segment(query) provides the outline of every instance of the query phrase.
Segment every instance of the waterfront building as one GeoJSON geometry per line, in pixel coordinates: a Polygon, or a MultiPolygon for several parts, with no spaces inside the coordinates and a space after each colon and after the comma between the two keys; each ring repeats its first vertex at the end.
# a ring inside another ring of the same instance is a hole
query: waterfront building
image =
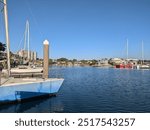
{"type": "MultiPolygon", "coordinates": [[[[26,50],[21,50],[17,52],[18,55],[24,59],[28,59],[28,51],[26,50]]],[[[36,61],[37,59],[37,52],[30,51],[29,53],[30,57],[29,60],[31,60],[34,61],[32,60],[36,61]]]]}
{"type": "Polygon", "coordinates": [[[130,63],[134,65],[137,65],[139,61],[138,59],[126,59],[127,63],[130,63]]]}
{"type": "Polygon", "coordinates": [[[119,58],[111,58],[109,61],[110,64],[116,65],[121,64],[126,62],[122,59],[120,58],[119,58]]]}
{"type": "Polygon", "coordinates": [[[108,59],[104,58],[106,59],[103,59],[99,60],[99,64],[108,64],[108,59]]]}
{"type": "Polygon", "coordinates": [[[37,59],[37,52],[33,52],[33,60],[36,61],[37,59]]]}

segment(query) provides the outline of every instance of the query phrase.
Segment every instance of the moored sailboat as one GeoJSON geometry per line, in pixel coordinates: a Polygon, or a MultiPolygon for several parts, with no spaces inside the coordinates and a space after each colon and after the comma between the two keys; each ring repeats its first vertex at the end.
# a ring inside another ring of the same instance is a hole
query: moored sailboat
{"type": "Polygon", "coordinates": [[[142,40],[142,61],[140,65],[139,66],[140,69],[150,69],[150,66],[145,64],[144,63],[144,44],[142,40]]]}
{"type": "Polygon", "coordinates": [[[133,68],[133,65],[130,63],[129,63],[128,59],[129,61],[128,52],[128,38],[126,44],[127,45],[126,50],[126,61],[125,59],[124,63],[119,64],[114,67],[117,68],[124,68],[129,69],[133,68]]]}
{"type": "MultiPolygon", "coordinates": [[[[44,51],[44,67],[43,78],[26,78],[28,77],[21,79],[22,78],[17,78],[11,77],[10,57],[10,47],[9,42],[8,25],[7,6],[6,0],[4,0],[4,9],[5,27],[6,35],[7,53],[7,72],[8,78],[2,78],[0,81],[1,81],[0,86],[0,104],[3,103],[7,103],[25,100],[28,99],[37,97],[42,96],[48,95],[52,95],[56,94],[59,90],[64,80],[65,79],[59,78],[61,79],[55,78],[48,78],[48,71],[49,49],[49,43],[46,39],[44,42],[44,48],[46,48],[46,54],[44,51]]],[[[0,77],[1,79],[1,75],[0,77]]]]}

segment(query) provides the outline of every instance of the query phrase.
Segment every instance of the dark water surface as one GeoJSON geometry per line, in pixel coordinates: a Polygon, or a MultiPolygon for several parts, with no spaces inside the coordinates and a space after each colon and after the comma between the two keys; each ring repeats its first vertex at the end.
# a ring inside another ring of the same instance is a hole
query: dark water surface
{"type": "Polygon", "coordinates": [[[133,70],[121,69],[105,68],[83,67],[54,67],[50,69],[50,77],[63,77],[65,80],[57,96],[50,98],[40,99],[33,101],[19,104],[11,105],[0,106],[0,112],[37,112],[41,113],[52,112],[74,112],[72,113],[81,112],[92,113],[111,112],[115,113],[116,112],[150,112],[150,70],[133,70]]]}

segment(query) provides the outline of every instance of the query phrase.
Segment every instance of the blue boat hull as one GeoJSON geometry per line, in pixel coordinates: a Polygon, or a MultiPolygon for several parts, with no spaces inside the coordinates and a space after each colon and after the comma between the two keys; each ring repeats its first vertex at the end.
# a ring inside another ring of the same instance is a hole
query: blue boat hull
{"type": "Polygon", "coordinates": [[[0,101],[1,105],[2,103],[6,103],[18,101],[24,100],[37,97],[47,95],[51,95],[56,94],[59,90],[63,82],[63,79],[58,79],[60,80],[56,79],[58,80],[50,80],[42,82],[37,82],[21,84],[17,84],[5,86],[1,86],[0,89],[0,101]]]}

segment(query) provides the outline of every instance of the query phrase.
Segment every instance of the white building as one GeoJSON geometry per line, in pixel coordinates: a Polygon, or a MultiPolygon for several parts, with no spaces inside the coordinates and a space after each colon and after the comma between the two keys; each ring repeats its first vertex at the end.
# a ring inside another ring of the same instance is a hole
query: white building
{"type": "Polygon", "coordinates": [[[119,58],[112,58],[108,61],[111,63],[115,65],[117,64],[121,64],[125,62],[123,59],[119,58]]]}
{"type": "MultiPolygon", "coordinates": [[[[17,52],[18,55],[24,59],[28,59],[28,51],[26,50],[21,50],[17,52]]],[[[30,51],[29,54],[29,60],[33,60],[36,61],[37,59],[37,52],[34,52],[30,51]]]]}

